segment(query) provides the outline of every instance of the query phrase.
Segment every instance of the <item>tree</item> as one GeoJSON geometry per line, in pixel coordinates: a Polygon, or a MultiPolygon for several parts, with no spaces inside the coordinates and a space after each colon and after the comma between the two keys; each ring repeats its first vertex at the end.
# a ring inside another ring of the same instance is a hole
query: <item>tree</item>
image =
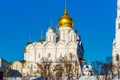
{"type": "Polygon", "coordinates": [[[92,63],[93,70],[95,75],[97,75],[101,74],[101,71],[103,62],[99,61],[96,61],[92,63]]]}
{"type": "Polygon", "coordinates": [[[109,71],[112,72],[112,57],[108,56],[110,57],[106,57],[106,59],[102,66],[102,73],[105,75],[107,75],[109,71]]]}
{"type": "MultiPolygon", "coordinates": [[[[92,63],[92,67],[93,67],[94,74],[98,76],[99,75],[105,75],[105,80],[107,78],[109,80],[110,80],[110,76],[109,78],[106,76],[109,76],[112,71],[112,58],[113,57],[109,56],[105,58],[107,59],[103,62],[104,61],[96,61],[92,63]]],[[[99,77],[98,78],[99,80],[99,77]]]]}

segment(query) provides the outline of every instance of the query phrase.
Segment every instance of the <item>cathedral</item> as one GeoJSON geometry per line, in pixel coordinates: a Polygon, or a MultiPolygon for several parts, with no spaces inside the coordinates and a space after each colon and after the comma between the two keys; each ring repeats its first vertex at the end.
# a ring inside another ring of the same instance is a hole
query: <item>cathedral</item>
{"type": "Polygon", "coordinates": [[[116,29],[115,34],[115,38],[113,42],[113,46],[112,55],[112,59],[113,65],[112,63],[113,70],[113,74],[116,75],[120,75],[120,0],[117,0],[117,12],[116,23],[116,27],[115,31],[116,29]]]}
{"type": "Polygon", "coordinates": [[[58,23],[58,28],[57,32],[53,27],[51,23],[49,27],[48,28],[46,34],[46,41],[41,35],[39,42],[28,42],[24,49],[24,60],[22,61],[16,61],[12,63],[11,64],[11,68],[16,71],[17,71],[16,74],[20,74],[19,75],[24,77],[28,75],[31,76],[35,77],[36,76],[52,77],[59,78],[65,76],[69,76],[67,77],[74,76],[78,76],[82,75],[82,73],[81,64],[83,59],[84,51],[81,40],[80,36],[74,28],[74,23],[72,19],[69,15],[66,8],[65,8],[62,16],[59,18],[58,23]]]}

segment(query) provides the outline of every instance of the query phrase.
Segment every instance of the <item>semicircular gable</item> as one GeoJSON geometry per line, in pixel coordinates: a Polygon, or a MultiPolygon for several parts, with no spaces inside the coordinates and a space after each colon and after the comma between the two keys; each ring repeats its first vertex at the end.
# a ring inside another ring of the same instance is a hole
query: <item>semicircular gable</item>
{"type": "Polygon", "coordinates": [[[42,48],[44,46],[40,43],[42,42],[38,42],[35,46],[35,49],[42,48]]]}
{"type": "Polygon", "coordinates": [[[62,41],[60,41],[56,44],[56,48],[63,47],[64,45],[64,49],[66,47],[66,43],[62,41]]]}
{"type": "Polygon", "coordinates": [[[25,48],[28,49],[34,49],[34,46],[31,44],[30,44],[25,48]]]}
{"type": "Polygon", "coordinates": [[[47,42],[49,43],[46,43],[44,47],[47,48],[54,48],[56,46],[51,42],[47,42]]]}
{"type": "Polygon", "coordinates": [[[67,44],[66,46],[67,50],[69,48],[77,48],[77,44],[75,42],[71,42],[67,44]]]}

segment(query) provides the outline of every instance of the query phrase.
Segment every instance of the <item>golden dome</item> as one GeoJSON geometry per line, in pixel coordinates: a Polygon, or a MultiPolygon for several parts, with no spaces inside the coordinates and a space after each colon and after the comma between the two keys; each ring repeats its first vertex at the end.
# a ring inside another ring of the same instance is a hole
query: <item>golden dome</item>
{"type": "Polygon", "coordinates": [[[44,40],[42,36],[41,35],[40,42],[43,43],[44,41],[44,40]]]}
{"type": "Polygon", "coordinates": [[[72,28],[74,24],[73,20],[72,19],[68,14],[66,9],[65,8],[63,16],[60,17],[58,21],[58,26],[61,27],[71,27],[72,28]]]}
{"type": "Polygon", "coordinates": [[[24,49],[24,53],[27,53],[27,49],[25,47],[24,49]]]}

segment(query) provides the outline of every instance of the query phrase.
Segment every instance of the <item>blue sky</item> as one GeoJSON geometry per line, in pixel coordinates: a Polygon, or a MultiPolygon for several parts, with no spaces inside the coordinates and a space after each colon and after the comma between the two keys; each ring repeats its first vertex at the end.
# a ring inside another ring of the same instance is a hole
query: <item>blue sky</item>
{"type": "MultiPolygon", "coordinates": [[[[52,23],[54,28],[58,27],[57,26],[58,21],[59,17],[63,14],[64,8],[64,0],[0,0],[0,57],[1,57],[9,61],[22,60],[24,56],[23,55],[24,48],[26,44],[26,43],[29,39],[29,35],[31,36],[31,40],[34,41],[39,41],[41,33],[41,29],[43,32],[44,37],[45,33],[50,24],[51,17],[52,19],[52,23]]],[[[115,27],[116,7],[116,1],[118,0],[66,0],[67,4],[67,8],[69,15],[73,18],[74,22],[74,28],[77,29],[81,37],[85,51],[84,56],[87,62],[93,62],[91,61],[101,60],[101,61],[105,60],[106,55],[107,56],[111,56],[112,52],[112,42],[114,38],[115,31],[115,27]]]]}

